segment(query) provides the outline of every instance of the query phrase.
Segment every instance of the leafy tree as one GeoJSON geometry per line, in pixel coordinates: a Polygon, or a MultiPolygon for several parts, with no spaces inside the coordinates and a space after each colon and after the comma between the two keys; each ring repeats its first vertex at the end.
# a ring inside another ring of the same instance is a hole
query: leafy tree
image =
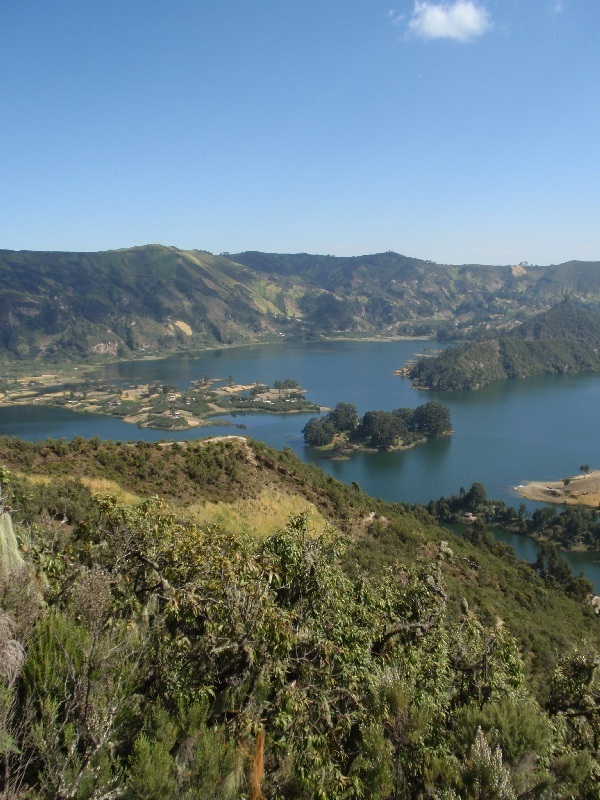
{"type": "Polygon", "coordinates": [[[435,401],[431,401],[415,409],[412,424],[413,428],[427,436],[435,437],[443,435],[451,431],[451,427],[450,414],[447,408],[441,402],[435,401]]]}
{"type": "Polygon", "coordinates": [[[357,430],[357,437],[370,440],[371,446],[380,449],[387,449],[391,447],[405,434],[406,430],[401,421],[391,412],[377,411],[369,411],[365,413],[357,430]]]}
{"type": "Polygon", "coordinates": [[[474,513],[480,511],[484,508],[487,501],[487,494],[484,486],[479,482],[474,482],[464,497],[464,507],[474,513]]]}
{"type": "Polygon", "coordinates": [[[296,389],[300,387],[299,381],[291,378],[287,378],[282,381],[277,379],[274,383],[274,389],[296,389]]]}
{"type": "Polygon", "coordinates": [[[305,443],[309,446],[314,447],[323,446],[329,444],[333,441],[335,430],[327,421],[323,421],[316,417],[313,417],[307,422],[302,431],[305,443]]]}
{"type": "Polygon", "coordinates": [[[549,582],[555,582],[559,584],[566,584],[571,578],[571,572],[568,564],[560,555],[557,546],[550,542],[542,542],[534,567],[540,576],[549,582]]]}
{"type": "Polygon", "coordinates": [[[326,419],[334,428],[337,432],[349,432],[354,430],[358,424],[358,418],[356,406],[349,403],[339,402],[332,411],[328,413],[326,419]]]}
{"type": "Polygon", "coordinates": [[[392,411],[392,412],[400,421],[407,431],[411,431],[415,429],[414,425],[415,413],[415,409],[405,408],[399,408],[392,411]]]}

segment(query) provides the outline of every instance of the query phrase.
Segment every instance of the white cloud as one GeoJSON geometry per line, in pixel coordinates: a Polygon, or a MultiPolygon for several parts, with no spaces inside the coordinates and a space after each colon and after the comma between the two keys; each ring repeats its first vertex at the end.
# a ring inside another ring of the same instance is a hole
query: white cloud
{"type": "Polygon", "coordinates": [[[564,8],[564,4],[563,4],[562,0],[555,0],[554,4],[553,5],[553,10],[555,13],[559,13],[563,12],[564,8]]]}
{"type": "Polygon", "coordinates": [[[472,0],[456,0],[450,3],[435,3],[422,0],[415,0],[414,10],[409,23],[409,31],[415,35],[425,39],[448,38],[465,42],[482,35],[491,27],[491,20],[487,11],[482,7],[472,0]]]}

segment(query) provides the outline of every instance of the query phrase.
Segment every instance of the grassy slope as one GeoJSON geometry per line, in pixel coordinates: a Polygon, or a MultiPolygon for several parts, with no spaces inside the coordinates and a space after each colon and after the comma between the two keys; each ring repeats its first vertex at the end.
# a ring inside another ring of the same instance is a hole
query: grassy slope
{"type": "Polygon", "coordinates": [[[196,442],[189,445],[122,444],[76,439],[70,444],[63,441],[32,444],[4,437],[0,442],[0,463],[22,474],[56,484],[65,476],[84,477],[89,487],[100,492],[118,493],[131,500],[150,495],[164,496],[183,514],[263,537],[281,528],[286,514],[309,510],[311,523],[318,530],[326,522],[346,532],[349,544],[344,561],[351,573],[380,575],[398,563],[410,563],[419,558],[434,559],[440,540],[450,540],[455,559],[446,568],[446,585],[452,601],[451,611],[458,615],[462,597],[490,623],[504,623],[520,642],[532,674],[539,677],[568,642],[586,639],[600,646],[600,628],[598,620],[560,592],[550,589],[526,564],[517,562],[506,550],[500,556],[459,539],[436,525],[424,511],[373,499],[358,489],[338,482],[313,466],[305,465],[289,450],[280,452],[243,438],[196,442]]]}
{"type": "Polygon", "coordinates": [[[86,357],[98,343],[117,344],[120,354],[196,348],[214,344],[240,342],[273,332],[272,319],[283,314],[270,298],[277,298],[279,289],[268,280],[249,273],[247,269],[228,260],[198,251],[186,252],[156,245],[101,253],[40,253],[0,251],[0,318],[3,332],[0,347],[23,358],[33,357],[44,346],[46,355],[75,353],[86,357]],[[179,333],[174,321],[182,321],[191,328],[191,336],[179,333]]]}

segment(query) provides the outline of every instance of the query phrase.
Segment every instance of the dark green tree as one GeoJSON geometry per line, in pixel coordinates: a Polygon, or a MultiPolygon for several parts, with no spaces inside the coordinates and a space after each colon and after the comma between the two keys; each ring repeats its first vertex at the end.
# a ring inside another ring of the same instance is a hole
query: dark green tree
{"type": "Polygon", "coordinates": [[[334,430],[332,426],[316,417],[312,417],[306,424],[302,431],[305,443],[311,447],[318,447],[330,444],[334,437],[334,430]]]}
{"type": "Polygon", "coordinates": [[[535,562],[535,568],[539,575],[547,581],[551,583],[566,584],[572,577],[569,565],[560,555],[557,546],[551,542],[542,542],[540,551],[535,562]]]}
{"type": "Polygon", "coordinates": [[[358,426],[358,418],[356,406],[352,404],[343,402],[338,402],[335,407],[327,416],[326,420],[332,424],[336,431],[343,432],[352,431],[358,426]]]}
{"type": "Polygon", "coordinates": [[[398,418],[392,412],[376,411],[368,411],[365,414],[357,430],[357,436],[363,439],[369,439],[371,446],[380,449],[388,449],[397,443],[399,439],[406,433],[406,429],[398,418]]]}
{"type": "Polygon", "coordinates": [[[447,408],[441,402],[435,401],[431,401],[416,408],[414,412],[413,423],[414,429],[420,432],[426,436],[439,436],[451,432],[451,425],[450,414],[447,408]]]}
{"type": "Polygon", "coordinates": [[[464,507],[474,513],[483,509],[487,501],[487,496],[485,488],[481,482],[474,482],[464,498],[464,507]]]}

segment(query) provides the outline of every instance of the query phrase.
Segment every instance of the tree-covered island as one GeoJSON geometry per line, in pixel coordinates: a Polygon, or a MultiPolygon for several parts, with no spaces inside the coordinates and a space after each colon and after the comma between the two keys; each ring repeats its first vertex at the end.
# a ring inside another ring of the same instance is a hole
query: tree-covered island
{"type": "Polygon", "coordinates": [[[389,412],[374,410],[368,411],[359,420],[356,408],[353,404],[339,402],[334,409],[321,418],[314,417],[309,420],[303,429],[304,442],[311,447],[331,447],[334,454],[341,455],[367,449],[386,450],[409,447],[430,437],[449,435],[452,431],[449,411],[441,402],[431,401],[414,409],[406,408],[399,408],[389,412]]]}
{"type": "Polygon", "coordinates": [[[272,387],[256,382],[250,385],[236,384],[231,376],[225,379],[219,379],[204,375],[185,390],[170,384],[152,383],[125,387],[100,380],[63,381],[57,376],[43,376],[37,379],[21,379],[3,387],[0,393],[0,405],[49,405],[70,410],[114,416],[139,426],[168,430],[184,430],[194,427],[219,424],[230,425],[231,421],[215,419],[220,415],[253,412],[281,413],[318,412],[320,407],[305,398],[306,392],[295,379],[276,380],[272,387]]]}

